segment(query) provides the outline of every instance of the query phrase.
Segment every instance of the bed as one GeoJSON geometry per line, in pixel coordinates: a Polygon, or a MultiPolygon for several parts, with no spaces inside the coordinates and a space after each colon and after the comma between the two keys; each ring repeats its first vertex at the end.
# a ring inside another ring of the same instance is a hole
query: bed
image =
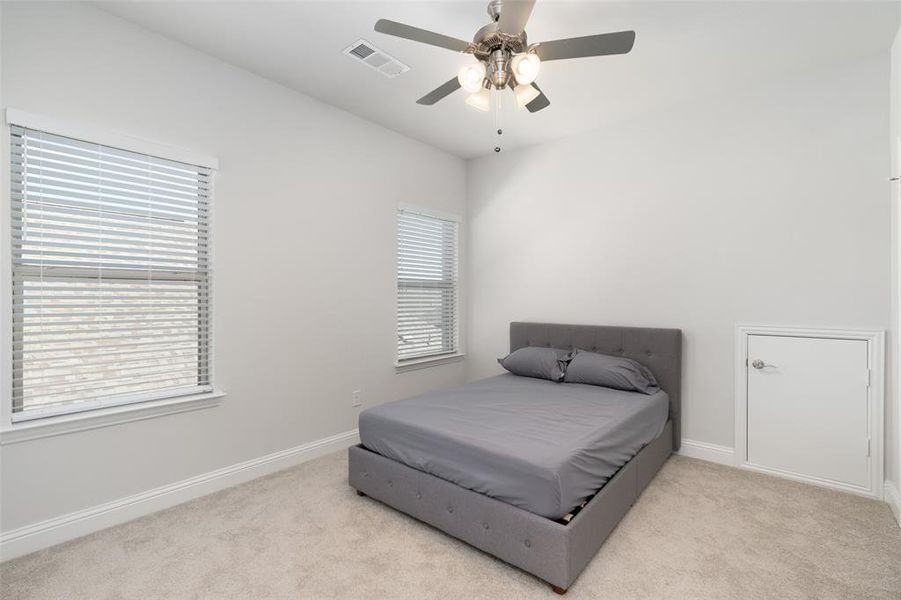
{"type": "Polygon", "coordinates": [[[529,346],[579,349],[631,358],[652,370],[662,391],[646,395],[581,384],[563,384],[506,374],[443,391],[383,405],[364,412],[360,419],[361,444],[349,449],[349,483],[360,493],[381,501],[549,582],[555,591],[564,594],[672,452],[678,448],[680,415],[681,339],[680,330],[529,323],[510,324],[510,351],[529,346]]]}
{"type": "Polygon", "coordinates": [[[561,519],[600,489],[617,470],[663,431],[668,417],[668,396],[663,390],[651,395],[577,383],[565,384],[507,373],[444,391],[438,391],[374,407],[359,415],[360,439],[365,448],[419,470],[550,519],[561,519]]]}

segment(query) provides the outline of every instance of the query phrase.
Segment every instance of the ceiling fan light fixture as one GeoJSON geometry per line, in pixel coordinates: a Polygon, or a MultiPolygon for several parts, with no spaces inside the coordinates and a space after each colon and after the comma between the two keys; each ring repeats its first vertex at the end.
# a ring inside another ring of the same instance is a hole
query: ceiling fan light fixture
{"type": "Polygon", "coordinates": [[[516,102],[518,108],[522,109],[539,95],[541,93],[530,84],[521,84],[516,86],[513,90],[516,102]]]}
{"type": "Polygon", "coordinates": [[[541,61],[537,55],[533,53],[523,53],[512,58],[511,67],[514,76],[518,84],[530,84],[536,79],[539,71],[541,61]]]}
{"type": "MultiPolygon", "coordinates": [[[[570,59],[628,54],[632,49],[637,35],[634,30],[621,31],[553,40],[529,44],[526,29],[535,0],[489,0],[489,13],[492,21],[477,31],[471,42],[387,19],[379,19],[375,24],[375,32],[469,55],[479,64],[471,64],[462,68],[456,76],[415,101],[421,105],[432,105],[463,87],[469,92],[468,103],[484,111],[486,97],[478,86],[492,87],[499,91],[507,87],[534,84],[542,62],[570,59]]],[[[540,88],[537,95],[526,107],[531,114],[549,107],[550,101],[540,88]]],[[[526,90],[522,90],[519,95],[524,98],[526,90]]]]}
{"type": "Polygon", "coordinates": [[[477,92],[469,95],[465,100],[466,104],[484,112],[488,112],[490,109],[490,100],[491,96],[489,90],[483,87],[477,92]]]}
{"type": "Polygon", "coordinates": [[[461,87],[472,94],[476,93],[483,87],[483,83],[486,73],[485,65],[478,61],[477,63],[465,65],[459,70],[457,78],[461,87]]]}

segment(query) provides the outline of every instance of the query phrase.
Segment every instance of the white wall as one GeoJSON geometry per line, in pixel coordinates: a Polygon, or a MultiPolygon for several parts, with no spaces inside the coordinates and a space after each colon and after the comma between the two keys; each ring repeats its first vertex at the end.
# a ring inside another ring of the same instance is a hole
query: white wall
{"type": "MultiPolygon", "coordinates": [[[[364,406],[462,382],[464,366],[460,363],[396,375],[394,371],[394,245],[397,202],[408,202],[462,215],[465,209],[465,165],[463,161],[179,45],[88,6],[73,4],[4,4],[2,11],[2,104],[41,114],[88,122],[219,157],[222,167],[215,179],[214,220],[215,383],[229,394],[217,408],[16,444],[2,446],[2,528],[3,532],[355,428],[357,411],[351,407],[351,390],[362,389],[364,406]]],[[[8,205],[0,210],[6,224],[8,205]]],[[[8,380],[3,401],[8,402],[8,380]]]]}
{"type": "Polygon", "coordinates": [[[494,358],[507,352],[507,323],[514,320],[677,327],[684,331],[683,438],[731,447],[733,443],[733,339],[735,323],[886,329],[889,325],[890,211],[886,189],[889,65],[887,55],[804,73],[786,81],[723,98],[707,98],[612,127],[550,144],[471,161],[468,168],[469,268],[468,379],[497,372],[494,358]]]}
{"type": "MultiPolygon", "coordinates": [[[[901,489],[901,384],[901,344],[899,344],[899,322],[901,306],[899,302],[899,269],[901,269],[901,252],[898,235],[901,230],[899,206],[901,202],[901,182],[896,182],[890,186],[892,213],[892,287],[891,291],[892,307],[891,313],[892,319],[891,335],[892,379],[891,394],[889,398],[886,423],[886,477],[894,486],[896,490],[901,489]]],[[[901,176],[901,156],[898,151],[901,146],[901,28],[894,41],[891,53],[891,81],[890,110],[891,116],[890,139],[892,158],[889,172],[895,176],[901,176]]]]}

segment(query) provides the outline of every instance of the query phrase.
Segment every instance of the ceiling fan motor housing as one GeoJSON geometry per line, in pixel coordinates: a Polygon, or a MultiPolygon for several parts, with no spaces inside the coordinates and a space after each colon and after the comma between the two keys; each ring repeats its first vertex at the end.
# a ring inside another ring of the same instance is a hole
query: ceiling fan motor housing
{"type": "Polygon", "coordinates": [[[510,34],[499,31],[497,23],[491,23],[481,28],[475,35],[469,51],[477,58],[481,60],[487,59],[494,50],[503,48],[515,53],[523,52],[528,48],[526,31],[524,31],[519,34],[510,34]]]}

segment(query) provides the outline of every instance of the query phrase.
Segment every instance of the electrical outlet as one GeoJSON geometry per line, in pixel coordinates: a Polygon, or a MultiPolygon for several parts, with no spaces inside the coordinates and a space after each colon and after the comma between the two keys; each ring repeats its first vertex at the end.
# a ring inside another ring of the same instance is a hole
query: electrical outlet
{"type": "Polygon", "coordinates": [[[361,394],[361,390],[356,390],[352,392],[352,407],[358,407],[362,405],[361,394]]]}

